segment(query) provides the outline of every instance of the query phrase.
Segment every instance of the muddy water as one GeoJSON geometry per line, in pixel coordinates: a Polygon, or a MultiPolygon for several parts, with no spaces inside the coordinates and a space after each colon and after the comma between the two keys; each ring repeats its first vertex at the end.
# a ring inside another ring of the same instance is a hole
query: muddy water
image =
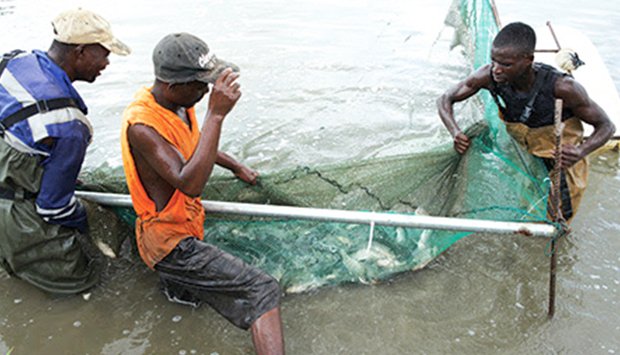
{"type": "MultiPolygon", "coordinates": [[[[172,31],[191,31],[206,39],[219,56],[236,62],[242,69],[243,98],[224,127],[223,148],[241,160],[265,172],[301,162],[309,164],[411,152],[448,139],[435,114],[434,100],[445,88],[466,74],[466,64],[459,55],[448,51],[449,41],[442,23],[449,1],[387,1],[381,2],[337,1],[225,1],[167,3],[159,1],[112,1],[90,6],[110,19],[117,34],[134,48],[134,54],[126,58],[112,57],[112,63],[94,85],[79,85],[88,104],[96,133],[86,164],[120,164],[118,141],[120,114],[136,89],[152,80],[150,51],[159,38],[172,31]]],[[[379,285],[346,285],[285,297],[282,307],[288,353],[293,354],[391,354],[480,353],[609,354],[620,353],[620,258],[617,252],[620,248],[617,197],[620,187],[617,153],[609,153],[594,159],[590,185],[574,224],[572,235],[560,243],[556,317],[552,322],[546,321],[548,269],[545,240],[528,237],[477,235],[459,241],[422,271],[403,274],[379,285]]],[[[110,262],[100,285],[87,301],[80,297],[52,298],[19,281],[0,273],[0,353],[28,354],[252,354],[250,335],[233,327],[208,308],[193,309],[168,303],[158,290],[156,277],[135,257],[127,256],[110,262]]],[[[600,50],[618,87],[620,80],[617,63],[620,32],[613,24],[620,23],[620,7],[614,2],[563,2],[553,0],[548,2],[497,0],[503,20],[547,21],[575,26],[586,32],[600,50]]],[[[51,38],[49,22],[54,14],[77,3],[68,1],[8,1],[0,2],[0,28],[4,33],[0,47],[4,51],[14,48],[46,48],[51,38]]]]}

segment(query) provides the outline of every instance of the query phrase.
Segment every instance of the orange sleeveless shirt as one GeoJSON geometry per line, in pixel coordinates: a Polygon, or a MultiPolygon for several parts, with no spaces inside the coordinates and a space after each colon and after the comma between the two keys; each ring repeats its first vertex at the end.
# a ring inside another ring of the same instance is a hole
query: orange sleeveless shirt
{"type": "Polygon", "coordinates": [[[159,105],[155,100],[149,88],[143,88],[135,95],[135,101],[130,104],[124,112],[121,134],[121,145],[124,170],[134,209],[138,217],[135,225],[137,246],[142,259],[151,268],[169,254],[181,240],[191,236],[203,239],[204,227],[204,211],[199,198],[191,198],[176,189],[165,208],[158,212],[154,203],[149,197],[139,177],[130,148],[127,136],[127,131],[130,125],[141,124],[148,126],[156,130],[160,135],[180,152],[186,161],[190,159],[198,143],[200,133],[193,108],[187,110],[187,114],[191,124],[191,128],[186,124],[174,113],[159,105]]]}

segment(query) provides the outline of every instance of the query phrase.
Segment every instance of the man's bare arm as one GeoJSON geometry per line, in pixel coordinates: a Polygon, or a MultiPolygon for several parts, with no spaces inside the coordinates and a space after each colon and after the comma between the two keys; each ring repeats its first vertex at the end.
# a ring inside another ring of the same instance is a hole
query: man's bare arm
{"type": "Polygon", "coordinates": [[[233,172],[237,178],[247,183],[254,185],[257,183],[258,172],[239,162],[229,155],[219,150],[217,154],[216,164],[225,168],[233,172]]]}
{"type": "Polygon", "coordinates": [[[454,139],[454,149],[462,155],[468,148],[470,143],[469,139],[461,130],[456,122],[454,115],[453,108],[454,103],[465,100],[477,93],[481,89],[486,88],[491,84],[490,69],[490,65],[485,65],[457,84],[445,92],[437,101],[437,106],[439,115],[444,125],[448,130],[454,139]]]}
{"type": "Polygon", "coordinates": [[[128,137],[133,153],[140,156],[154,172],[174,188],[179,190],[189,196],[196,197],[200,195],[212,171],[216,160],[222,124],[226,116],[234,106],[241,94],[239,90],[239,84],[235,82],[239,75],[227,69],[218,79],[215,84],[209,100],[209,106],[201,132],[199,142],[193,155],[186,161],[180,156],[179,152],[151,128],[141,125],[131,126],[128,130],[128,137]]]}
{"type": "Polygon", "coordinates": [[[593,126],[594,129],[590,137],[578,146],[566,145],[562,146],[563,164],[564,167],[569,167],[606,143],[613,135],[615,131],[615,127],[603,109],[589,97],[586,91],[581,84],[569,77],[564,77],[556,80],[555,91],[555,96],[563,100],[563,106],[571,109],[576,116],[584,122],[593,126]]]}

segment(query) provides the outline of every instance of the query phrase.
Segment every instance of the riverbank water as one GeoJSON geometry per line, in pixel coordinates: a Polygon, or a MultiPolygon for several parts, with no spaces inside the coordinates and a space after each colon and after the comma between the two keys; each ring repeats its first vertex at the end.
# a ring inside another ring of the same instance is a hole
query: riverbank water
{"type": "MultiPolygon", "coordinates": [[[[119,129],[122,111],[138,88],[152,82],[150,50],[168,32],[187,31],[203,36],[218,56],[240,65],[243,97],[225,124],[222,149],[261,171],[273,171],[300,163],[317,164],[419,151],[449,139],[435,112],[435,100],[445,89],[467,74],[467,63],[456,50],[451,52],[443,23],[450,1],[383,1],[213,1],[206,2],[110,1],[84,4],[108,18],[118,36],[132,46],[134,53],[127,58],[111,57],[111,63],[94,85],[78,84],[88,106],[96,134],[86,162],[87,166],[120,165],[119,129]]],[[[617,253],[620,247],[617,197],[620,186],[617,152],[594,157],[589,187],[573,226],[573,233],[560,243],[556,316],[551,322],[546,319],[549,264],[544,241],[533,237],[478,235],[461,240],[421,271],[405,273],[377,285],[346,285],[283,298],[282,310],[288,354],[557,354],[620,354],[620,258],[617,253]]],[[[169,303],[157,288],[157,277],[133,256],[111,261],[100,285],[87,301],[80,297],[52,298],[17,280],[0,273],[0,354],[195,354],[252,354],[250,335],[233,327],[206,306],[196,310],[169,303]]],[[[497,0],[503,23],[520,20],[541,26],[548,20],[575,27],[588,35],[598,49],[620,89],[620,28],[620,6],[614,1],[535,1],[497,0]]],[[[51,39],[50,18],[78,1],[4,1],[0,2],[0,29],[3,33],[0,50],[47,48],[51,39]]]]}

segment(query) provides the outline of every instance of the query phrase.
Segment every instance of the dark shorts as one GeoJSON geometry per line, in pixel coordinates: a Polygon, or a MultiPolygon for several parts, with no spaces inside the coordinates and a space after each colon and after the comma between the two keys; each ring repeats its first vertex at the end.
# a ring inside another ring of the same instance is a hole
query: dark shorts
{"type": "Polygon", "coordinates": [[[279,305],[281,293],[279,285],[275,279],[261,270],[252,266],[212,245],[199,240],[192,236],[181,241],[176,248],[161,261],[154,266],[159,274],[164,292],[171,301],[198,306],[203,302],[208,304],[237,327],[248,330],[257,318],[279,305]]]}

